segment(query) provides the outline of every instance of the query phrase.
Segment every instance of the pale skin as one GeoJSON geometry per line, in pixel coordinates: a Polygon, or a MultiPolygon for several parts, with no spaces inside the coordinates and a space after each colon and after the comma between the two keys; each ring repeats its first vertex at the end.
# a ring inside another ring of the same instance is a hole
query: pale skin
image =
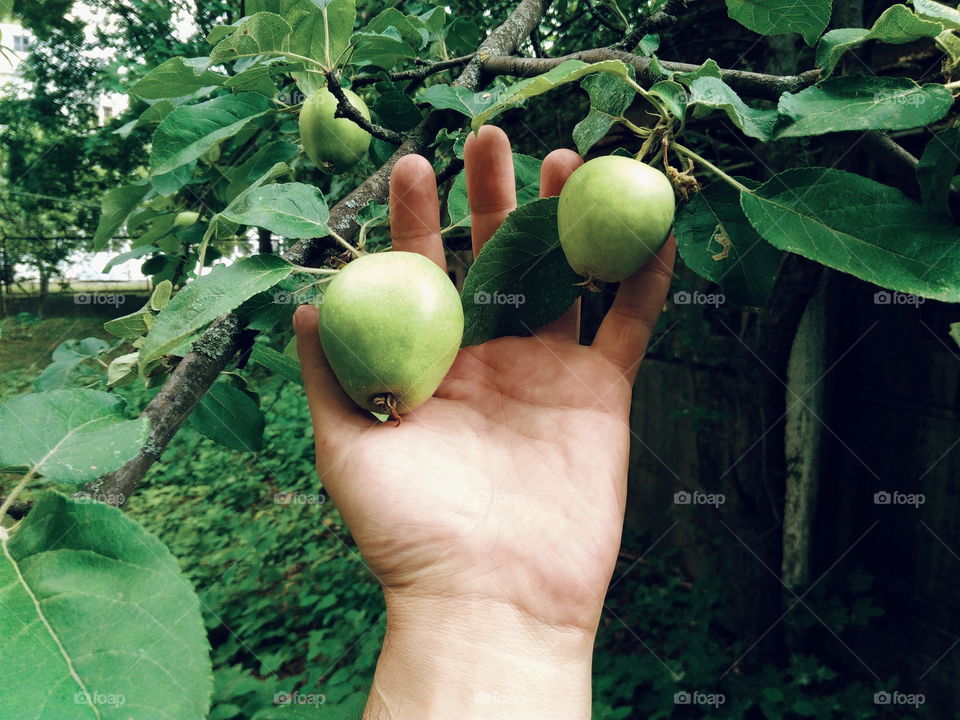
{"type": "MultiPolygon", "coordinates": [[[[622,283],[592,346],[578,344],[579,304],[531,337],[507,337],[463,349],[433,398],[396,424],[379,422],[353,404],[339,386],[324,357],[317,331],[317,308],[302,305],[294,319],[307,394],[314,426],[318,472],[373,574],[383,586],[387,608],[387,632],[364,717],[370,720],[584,720],[590,718],[592,650],[603,602],[618,556],[626,495],[631,388],[668,291],[675,255],[672,238],[656,258],[622,283]]],[[[516,203],[509,140],[500,129],[486,125],[466,142],[465,159],[474,251],[478,253],[516,203]]],[[[425,158],[409,154],[396,163],[390,186],[392,248],[422,253],[445,269],[435,174],[425,158]]],[[[582,161],[572,150],[555,150],[543,160],[540,196],[555,196],[582,161]]]]}

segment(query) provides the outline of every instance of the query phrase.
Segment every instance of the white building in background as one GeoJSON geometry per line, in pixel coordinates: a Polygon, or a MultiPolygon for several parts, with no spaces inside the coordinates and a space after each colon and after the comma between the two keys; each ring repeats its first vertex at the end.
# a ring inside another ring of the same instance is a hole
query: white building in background
{"type": "Polygon", "coordinates": [[[29,31],[9,19],[0,21],[0,63],[0,86],[17,85],[23,84],[20,66],[28,54],[34,39],[29,31]]]}

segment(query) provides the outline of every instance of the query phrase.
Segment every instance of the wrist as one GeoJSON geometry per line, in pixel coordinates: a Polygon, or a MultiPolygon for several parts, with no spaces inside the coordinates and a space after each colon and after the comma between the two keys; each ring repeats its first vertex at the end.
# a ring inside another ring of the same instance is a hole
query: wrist
{"type": "Polygon", "coordinates": [[[387,631],[364,719],[374,720],[589,720],[591,713],[591,669],[594,633],[579,627],[558,627],[539,621],[506,603],[488,600],[408,599],[396,595],[387,600],[387,631]]]}

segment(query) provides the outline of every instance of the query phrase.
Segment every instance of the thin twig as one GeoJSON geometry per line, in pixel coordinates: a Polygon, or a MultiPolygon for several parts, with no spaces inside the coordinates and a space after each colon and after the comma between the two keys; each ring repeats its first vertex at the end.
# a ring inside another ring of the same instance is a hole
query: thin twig
{"type": "Polygon", "coordinates": [[[326,74],[328,89],[338,101],[338,105],[334,113],[334,117],[346,118],[352,121],[373,136],[396,145],[402,144],[405,135],[383,127],[368,121],[349,100],[334,73],[326,74]]]}
{"type": "Polygon", "coordinates": [[[419,68],[391,73],[386,77],[374,75],[362,75],[352,79],[352,88],[360,87],[386,80],[397,82],[422,79],[434,74],[450,69],[453,69],[467,65],[477,53],[472,53],[468,55],[430,63],[419,68]]]}

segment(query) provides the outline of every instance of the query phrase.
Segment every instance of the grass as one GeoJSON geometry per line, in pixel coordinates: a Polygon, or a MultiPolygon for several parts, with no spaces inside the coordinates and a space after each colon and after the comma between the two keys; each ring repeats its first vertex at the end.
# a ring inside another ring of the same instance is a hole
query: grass
{"type": "MultiPolygon", "coordinates": [[[[50,282],[50,293],[54,295],[61,293],[84,292],[146,292],[150,290],[149,283],[145,280],[138,280],[107,282],[99,280],[93,281],[72,280],[64,286],[56,282],[50,282]]],[[[40,287],[39,282],[29,281],[9,287],[10,297],[22,295],[30,295],[38,293],[40,287]]]]}

